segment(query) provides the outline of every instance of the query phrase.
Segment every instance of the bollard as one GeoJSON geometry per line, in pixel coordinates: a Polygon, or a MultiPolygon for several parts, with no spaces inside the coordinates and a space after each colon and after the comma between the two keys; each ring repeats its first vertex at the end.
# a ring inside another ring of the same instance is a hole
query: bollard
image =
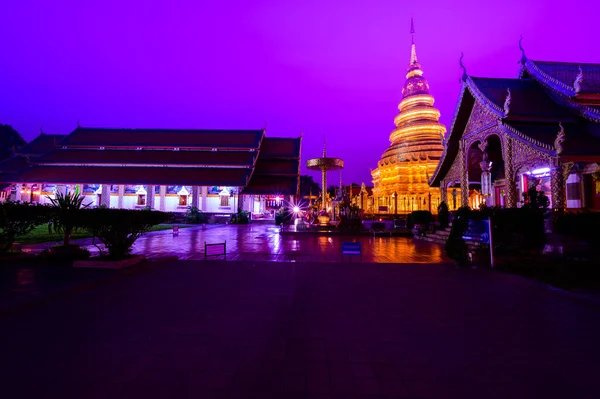
{"type": "Polygon", "coordinates": [[[202,225],[202,230],[206,230],[206,225],[204,222],[202,225]]]}
{"type": "Polygon", "coordinates": [[[178,235],[179,231],[179,227],[177,226],[173,226],[173,233],[174,237],[176,235],[178,235]]]}

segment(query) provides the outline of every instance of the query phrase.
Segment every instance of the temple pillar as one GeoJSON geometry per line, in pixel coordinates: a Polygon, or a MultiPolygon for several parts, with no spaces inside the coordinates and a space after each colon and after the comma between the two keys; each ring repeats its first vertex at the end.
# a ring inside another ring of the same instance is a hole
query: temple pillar
{"type": "Polygon", "coordinates": [[[15,201],[21,201],[22,199],[22,190],[24,186],[24,185],[20,183],[15,185],[15,201]]]}
{"type": "Polygon", "coordinates": [[[503,156],[505,170],[506,192],[506,208],[515,208],[517,205],[517,196],[516,179],[514,167],[513,156],[513,139],[505,135],[503,142],[502,154],[503,156]]]}
{"type": "Polygon", "coordinates": [[[200,189],[199,191],[199,186],[192,186],[192,197],[191,206],[197,208],[199,208],[199,195],[200,189]]]}
{"type": "Polygon", "coordinates": [[[445,202],[448,207],[449,207],[447,195],[447,184],[445,180],[442,180],[440,183],[440,195],[441,201],[445,202]]]}
{"type": "Polygon", "coordinates": [[[201,210],[204,212],[208,211],[207,210],[207,205],[208,187],[206,186],[202,186],[201,189],[202,197],[201,206],[201,210]]]}
{"type": "Polygon", "coordinates": [[[572,165],[568,164],[561,164],[556,160],[551,170],[551,183],[552,205],[553,210],[561,212],[566,209],[566,181],[569,175],[570,171],[572,165]]]}
{"type": "Polygon", "coordinates": [[[117,205],[118,209],[123,209],[123,201],[125,190],[125,185],[119,185],[118,188],[118,203],[117,205]]]}
{"type": "Polygon", "coordinates": [[[465,144],[464,140],[461,140],[460,143],[459,153],[460,171],[460,178],[461,200],[461,207],[469,207],[469,199],[468,176],[468,170],[466,157],[465,144]]]}
{"type": "Polygon", "coordinates": [[[147,192],[147,199],[146,204],[150,209],[154,210],[155,208],[155,185],[148,185],[147,192]]]}
{"type": "Polygon", "coordinates": [[[101,201],[101,206],[105,206],[106,208],[110,208],[110,204],[111,186],[104,183],[101,187],[101,194],[102,192],[101,201]]]}
{"type": "Polygon", "coordinates": [[[159,188],[159,210],[164,212],[166,208],[166,187],[165,185],[161,185],[159,188]]]}

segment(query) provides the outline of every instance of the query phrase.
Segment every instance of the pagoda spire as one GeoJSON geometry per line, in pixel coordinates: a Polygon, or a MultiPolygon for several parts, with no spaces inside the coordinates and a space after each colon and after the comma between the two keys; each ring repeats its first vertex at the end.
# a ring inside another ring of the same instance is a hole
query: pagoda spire
{"type": "Polygon", "coordinates": [[[416,46],[414,40],[414,35],[415,31],[414,24],[414,20],[411,16],[411,27],[410,31],[412,40],[411,49],[410,65],[414,65],[419,63],[418,62],[416,52],[416,46]]]}

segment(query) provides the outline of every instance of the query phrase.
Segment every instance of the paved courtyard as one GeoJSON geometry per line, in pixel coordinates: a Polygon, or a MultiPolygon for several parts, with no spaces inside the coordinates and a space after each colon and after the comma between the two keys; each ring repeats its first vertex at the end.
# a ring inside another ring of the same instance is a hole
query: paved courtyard
{"type": "MultiPolygon", "coordinates": [[[[285,262],[339,262],[341,258],[341,242],[356,240],[361,243],[363,253],[362,260],[366,262],[389,263],[438,263],[446,261],[442,246],[405,237],[329,236],[320,236],[312,234],[300,235],[280,235],[278,227],[272,224],[252,224],[248,225],[209,225],[205,231],[198,226],[190,228],[180,229],[178,235],[173,235],[172,230],[149,233],[136,242],[133,252],[153,256],[177,255],[181,259],[197,260],[204,259],[204,243],[226,243],[227,260],[270,261],[285,262]]],[[[27,250],[41,251],[53,244],[48,243],[25,246],[27,250]]],[[[78,241],[92,252],[97,252],[90,239],[78,241]]],[[[353,258],[352,261],[358,262],[361,258],[353,258]]]]}
{"type": "Polygon", "coordinates": [[[539,284],[521,278],[482,270],[459,270],[445,264],[303,263],[203,261],[180,261],[164,264],[0,317],[0,397],[13,398],[345,398],[600,398],[598,375],[600,368],[600,310],[566,297],[539,284]]]}

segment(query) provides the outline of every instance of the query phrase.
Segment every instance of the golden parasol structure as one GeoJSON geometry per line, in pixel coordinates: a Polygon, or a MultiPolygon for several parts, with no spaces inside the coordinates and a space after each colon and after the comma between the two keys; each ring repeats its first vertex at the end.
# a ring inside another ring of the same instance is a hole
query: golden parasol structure
{"type": "Polygon", "coordinates": [[[344,168],[344,163],[343,159],[327,157],[326,146],[326,142],[324,142],[323,152],[323,156],[319,158],[308,159],[306,165],[308,169],[313,170],[317,170],[321,171],[322,179],[322,210],[327,210],[326,206],[327,182],[327,172],[333,170],[339,170],[344,168]]]}

